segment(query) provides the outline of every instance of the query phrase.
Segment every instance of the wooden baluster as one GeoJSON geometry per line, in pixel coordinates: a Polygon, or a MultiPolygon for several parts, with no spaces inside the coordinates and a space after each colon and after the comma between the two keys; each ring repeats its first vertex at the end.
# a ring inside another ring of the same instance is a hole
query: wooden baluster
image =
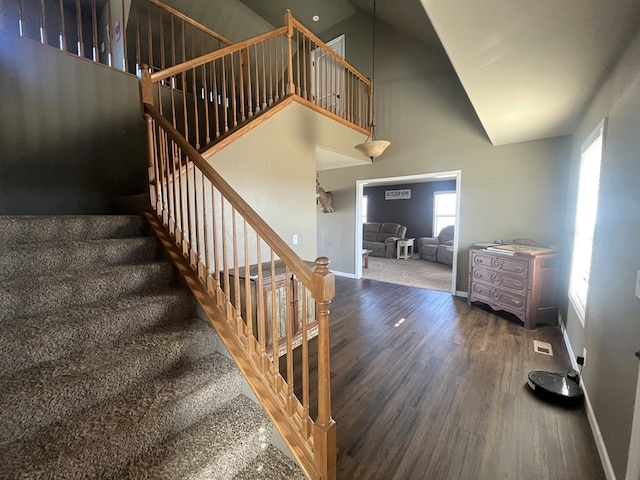
{"type": "Polygon", "coordinates": [[[157,66],[154,61],[153,48],[153,28],[152,21],[151,6],[150,2],[147,2],[147,29],[148,27],[147,36],[147,43],[148,41],[147,49],[147,53],[148,57],[147,61],[149,66],[153,67],[157,66]]]}
{"type": "MultiPolygon", "coordinates": [[[[280,49],[281,77],[281,81],[279,82],[280,88],[280,98],[284,98],[287,92],[286,91],[287,89],[285,76],[286,74],[285,59],[286,61],[285,52],[285,46],[284,42],[282,38],[278,38],[278,42],[280,45],[280,49]]],[[[294,93],[293,88],[290,93],[294,93]]],[[[291,61],[292,66],[292,58],[291,61]]]]}
{"type": "Polygon", "coordinates": [[[302,364],[301,368],[302,378],[302,404],[303,408],[302,421],[303,433],[305,438],[309,438],[311,434],[311,428],[310,411],[309,407],[310,403],[309,394],[309,357],[307,319],[307,288],[303,285],[301,286],[303,292],[302,299],[302,312],[301,325],[302,341],[301,348],[302,364]]]}
{"type": "Polygon", "coordinates": [[[267,105],[267,98],[266,75],[265,52],[265,45],[266,41],[261,42],[262,50],[262,78],[263,82],[262,89],[263,98],[262,109],[266,109],[267,105]]]}
{"type": "Polygon", "coordinates": [[[218,239],[218,230],[217,226],[218,222],[218,216],[216,210],[216,191],[212,183],[211,186],[211,201],[212,223],[213,249],[213,271],[216,289],[216,301],[218,306],[221,306],[224,302],[224,298],[221,284],[222,278],[221,280],[220,260],[219,255],[220,249],[218,239]]]}
{"type": "Polygon", "coordinates": [[[221,237],[223,262],[224,282],[224,294],[227,320],[233,328],[233,323],[234,315],[233,308],[231,303],[229,270],[228,265],[228,259],[226,231],[225,198],[221,194],[221,219],[222,233],[221,237]]]}
{"type": "Polygon", "coordinates": [[[183,112],[184,126],[184,130],[180,133],[191,143],[193,143],[189,136],[189,132],[187,104],[187,87],[186,74],[183,70],[180,75],[181,82],[180,91],[181,89],[183,112]]]}
{"type": "Polygon", "coordinates": [[[160,204],[157,194],[158,193],[157,186],[157,173],[156,162],[157,158],[154,146],[155,140],[155,135],[152,118],[147,114],[143,115],[147,129],[147,157],[148,163],[147,167],[148,173],[148,179],[150,198],[150,202],[156,214],[159,214],[160,204]]]}
{"type": "Polygon", "coordinates": [[[244,51],[245,55],[244,57],[246,65],[246,72],[247,86],[246,90],[247,92],[248,110],[247,115],[250,119],[253,115],[253,103],[252,80],[250,62],[250,51],[248,46],[244,51]]]}
{"type": "Polygon", "coordinates": [[[271,340],[272,362],[271,369],[272,367],[273,381],[272,388],[274,392],[279,392],[279,337],[278,339],[279,323],[277,306],[276,283],[275,256],[272,249],[271,252],[271,308],[272,312],[271,317],[271,340]]]}
{"type": "Polygon", "coordinates": [[[234,55],[232,52],[229,56],[231,70],[230,74],[231,94],[231,102],[233,125],[234,127],[237,126],[237,115],[236,92],[236,87],[235,66],[234,55]]]}
{"type": "Polygon", "coordinates": [[[169,166],[169,172],[171,176],[173,204],[172,216],[174,242],[179,248],[181,245],[181,217],[180,213],[181,207],[180,197],[179,193],[180,187],[179,183],[176,179],[175,150],[176,148],[172,140],[167,137],[166,145],[166,149],[168,157],[167,162],[169,166]]]}
{"type": "MultiPolygon", "coordinates": [[[[65,15],[63,3],[63,0],[59,0],[59,12],[60,16],[59,29],[59,46],[60,50],[66,51],[66,42],[65,19],[65,15]]],[[[0,0],[0,25],[1,27],[2,17],[1,9],[2,1],[0,0]]]]}
{"type": "Polygon", "coordinates": [[[223,116],[224,130],[225,134],[229,130],[228,123],[228,109],[226,79],[226,70],[225,66],[227,57],[221,57],[221,77],[222,97],[221,101],[223,110],[223,116]]]}
{"type": "Polygon", "coordinates": [[[259,113],[261,109],[260,106],[260,92],[259,88],[260,84],[259,79],[259,72],[258,49],[258,45],[254,45],[255,65],[255,94],[256,108],[255,113],[259,113]]]}
{"type": "Polygon", "coordinates": [[[186,62],[186,52],[185,31],[185,25],[184,20],[181,20],[181,29],[182,49],[182,62],[186,62]]]}
{"type": "Polygon", "coordinates": [[[127,18],[126,11],[125,0],[122,0],[121,5],[121,10],[122,16],[120,22],[120,27],[122,36],[123,44],[123,52],[124,56],[123,61],[123,71],[128,72],[129,70],[128,52],[127,31],[127,18]]]}
{"type": "Polygon", "coordinates": [[[240,271],[238,257],[238,247],[237,226],[236,211],[234,207],[231,207],[232,213],[232,249],[233,261],[234,283],[234,289],[235,323],[236,331],[239,336],[245,336],[245,330],[243,326],[243,321],[241,313],[241,303],[240,280],[240,271]]]}
{"type": "Polygon", "coordinates": [[[270,107],[273,103],[273,67],[273,61],[271,53],[272,49],[271,45],[272,43],[272,39],[268,39],[269,44],[268,53],[269,78],[269,100],[268,104],[270,107]]]}
{"type": "Polygon", "coordinates": [[[210,295],[214,295],[214,287],[211,275],[211,262],[209,244],[209,222],[207,212],[207,206],[211,204],[211,202],[207,202],[206,195],[207,190],[211,190],[206,186],[210,183],[206,176],[202,172],[202,203],[203,221],[204,263],[205,283],[207,291],[210,295]]]}
{"type": "MultiPolygon", "coordinates": [[[[183,235],[183,253],[193,267],[191,252],[191,246],[193,242],[191,209],[190,201],[191,197],[190,191],[192,189],[189,184],[190,176],[189,172],[190,166],[189,158],[180,149],[180,156],[181,162],[184,161],[184,165],[181,165],[180,172],[180,182],[182,187],[182,172],[184,169],[184,186],[183,199],[182,201],[185,207],[185,211],[183,235]]],[[[183,99],[183,104],[186,104],[186,98],[183,99]]]]}
{"type": "Polygon", "coordinates": [[[299,97],[301,94],[300,76],[301,58],[300,33],[299,29],[296,29],[296,48],[297,70],[296,89],[296,93],[299,97]]]}
{"type": "Polygon", "coordinates": [[[211,61],[211,70],[213,85],[213,97],[212,101],[214,105],[215,127],[215,137],[218,138],[221,133],[219,113],[219,109],[218,86],[218,81],[215,68],[215,63],[217,60],[211,61]]]}
{"type": "Polygon", "coordinates": [[[196,165],[191,162],[187,161],[187,175],[190,180],[191,176],[188,171],[193,171],[193,183],[190,189],[191,193],[189,199],[192,199],[193,205],[190,220],[191,225],[190,238],[190,256],[192,265],[197,276],[200,278],[200,256],[201,250],[199,242],[199,225],[200,223],[198,215],[198,202],[197,169],[196,165]]]}
{"type": "MultiPolygon", "coordinates": [[[[309,67],[307,64],[307,47],[310,43],[306,41],[306,37],[307,36],[303,35],[303,75],[303,97],[309,101],[308,88],[307,74],[309,67]]],[[[309,59],[311,58],[310,49],[308,57],[309,59]]]]}
{"type": "Polygon", "coordinates": [[[82,27],[82,16],[81,9],[80,0],[76,0],[76,16],[77,38],[77,52],[78,56],[84,57],[84,47],[82,27]]]}
{"type": "Polygon", "coordinates": [[[195,146],[198,151],[200,148],[200,143],[199,120],[198,101],[201,95],[198,95],[196,81],[196,66],[192,70],[192,88],[193,92],[194,114],[194,118],[195,146]]]}
{"type": "Polygon", "coordinates": [[[267,331],[266,320],[264,288],[264,281],[261,257],[261,238],[257,235],[257,240],[256,253],[258,274],[257,295],[257,308],[258,344],[258,352],[261,363],[261,369],[263,372],[267,370],[268,366],[268,359],[266,357],[267,331]]]}
{"type": "Polygon", "coordinates": [[[47,44],[48,42],[46,26],[46,18],[45,5],[44,0],[40,0],[40,42],[43,44],[47,44]]]}
{"type": "Polygon", "coordinates": [[[208,87],[208,83],[207,66],[205,63],[202,67],[202,87],[204,95],[204,103],[205,125],[205,144],[208,145],[211,139],[210,134],[210,129],[209,106],[209,95],[211,90],[208,87]]]}
{"type": "Polygon", "coordinates": [[[107,22],[107,40],[109,45],[108,64],[112,68],[114,60],[113,45],[113,35],[112,18],[111,5],[111,1],[107,1],[107,17],[108,15],[107,22]]]}
{"type": "Polygon", "coordinates": [[[175,28],[174,17],[172,16],[170,17],[171,33],[170,37],[171,41],[171,59],[172,61],[170,66],[172,66],[176,65],[176,57],[175,36],[175,28]]]}
{"type": "Polygon", "coordinates": [[[249,251],[248,228],[246,219],[243,218],[244,236],[244,240],[243,244],[244,248],[245,280],[245,316],[244,321],[246,325],[246,335],[248,340],[247,345],[247,349],[251,355],[255,352],[255,341],[253,337],[253,313],[252,296],[251,277],[249,255],[249,251]]]}
{"type": "Polygon", "coordinates": [[[312,275],[313,297],[316,301],[317,308],[318,338],[318,414],[314,431],[314,452],[324,478],[336,478],[336,438],[335,423],[331,416],[330,375],[329,311],[329,305],[335,294],[335,276],[328,268],[329,259],[325,257],[320,257],[315,260],[316,267],[312,275]]]}
{"type": "Polygon", "coordinates": [[[242,50],[241,52],[238,52],[238,58],[240,66],[239,71],[239,88],[240,100],[239,98],[240,106],[240,117],[241,121],[246,121],[245,106],[245,102],[244,98],[245,92],[244,78],[245,62],[244,60],[245,56],[244,54],[246,50],[242,50]]]}
{"type": "Polygon", "coordinates": [[[285,269],[286,286],[285,329],[284,335],[286,336],[286,373],[287,395],[287,403],[289,416],[295,412],[293,408],[295,396],[294,391],[294,376],[293,353],[293,344],[292,342],[294,333],[293,324],[296,316],[295,309],[296,302],[295,297],[295,285],[296,279],[287,265],[285,269]]]}
{"type": "Polygon", "coordinates": [[[287,34],[286,32],[288,55],[287,53],[288,61],[288,81],[286,91],[288,93],[293,93],[295,92],[293,80],[292,47],[291,43],[293,34],[293,18],[290,10],[286,10],[285,15],[285,24],[287,27],[287,34]]]}

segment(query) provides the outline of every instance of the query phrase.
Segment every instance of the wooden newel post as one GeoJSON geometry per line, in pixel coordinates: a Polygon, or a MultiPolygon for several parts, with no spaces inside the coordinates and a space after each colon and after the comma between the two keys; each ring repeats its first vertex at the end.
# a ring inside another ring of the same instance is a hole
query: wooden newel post
{"type": "Polygon", "coordinates": [[[151,76],[147,65],[141,65],[138,74],[140,90],[141,108],[147,129],[147,147],[148,169],[149,187],[150,201],[156,213],[160,214],[159,197],[155,187],[156,183],[155,166],[156,164],[153,119],[145,111],[145,104],[153,105],[153,93],[152,89],[151,76]]]}
{"type": "Polygon", "coordinates": [[[312,275],[312,294],[317,306],[318,338],[318,415],[314,430],[314,444],[316,464],[321,472],[323,479],[331,480],[336,478],[336,428],[335,423],[331,416],[330,362],[329,321],[329,305],[335,295],[335,276],[329,269],[329,259],[325,257],[320,257],[315,260],[316,269],[312,275]]]}
{"type": "Polygon", "coordinates": [[[140,67],[138,74],[140,89],[140,96],[142,105],[144,111],[144,104],[154,105],[153,96],[153,92],[151,78],[151,74],[149,70],[148,66],[143,64],[140,67]]]}
{"type": "Polygon", "coordinates": [[[288,79],[286,87],[286,94],[293,94],[295,91],[295,87],[293,79],[293,61],[292,57],[293,53],[292,46],[293,28],[294,24],[293,17],[290,10],[288,8],[285,13],[284,21],[287,28],[287,34],[286,32],[287,40],[288,64],[288,79]]]}

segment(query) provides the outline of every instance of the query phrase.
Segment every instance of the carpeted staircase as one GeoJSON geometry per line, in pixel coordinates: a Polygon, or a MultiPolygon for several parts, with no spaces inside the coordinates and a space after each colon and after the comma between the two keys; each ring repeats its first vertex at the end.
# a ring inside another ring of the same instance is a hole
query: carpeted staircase
{"type": "Polygon", "coordinates": [[[0,479],[90,478],[139,479],[290,479],[305,478],[292,462],[270,445],[272,426],[260,408],[241,393],[241,374],[230,360],[216,352],[216,335],[207,322],[195,317],[195,299],[178,285],[176,269],[162,257],[158,241],[149,235],[148,225],[141,216],[69,216],[61,217],[0,217],[0,479]]]}

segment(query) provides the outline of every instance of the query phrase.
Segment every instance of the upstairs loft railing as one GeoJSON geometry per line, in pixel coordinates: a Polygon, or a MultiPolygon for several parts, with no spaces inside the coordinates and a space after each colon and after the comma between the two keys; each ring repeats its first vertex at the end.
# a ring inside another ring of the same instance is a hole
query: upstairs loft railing
{"type": "Polygon", "coordinates": [[[189,142],[197,150],[207,156],[207,150],[229,133],[285,99],[293,99],[367,135],[371,120],[371,82],[299,22],[287,11],[283,27],[207,54],[152,74],[155,101],[159,111],[189,142]]]}
{"type": "Polygon", "coordinates": [[[141,94],[148,130],[149,170],[151,198],[155,211],[150,221],[220,336],[275,425],[308,477],[314,479],[334,479],[336,475],[336,440],[335,423],[331,416],[329,351],[329,304],[335,292],[334,277],[328,267],[328,258],[317,258],[312,268],[298,257],[293,251],[224,180],[153,105],[154,97],[149,72],[145,69],[141,75],[141,94]],[[317,361],[310,358],[310,341],[317,334],[317,361]]]}
{"type": "Polygon", "coordinates": [[[137,75],[140,65],[145,65],[155,70],[161,70],[232,44],[226,38],[157,0],[0,0],[0,28],[15,34],[110,67],[137,75]]]}

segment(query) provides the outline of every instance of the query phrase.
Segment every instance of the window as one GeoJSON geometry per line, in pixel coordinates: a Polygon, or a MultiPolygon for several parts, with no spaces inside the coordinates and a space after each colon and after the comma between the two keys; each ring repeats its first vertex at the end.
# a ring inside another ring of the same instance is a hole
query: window
{"type": "Polygon", "coordinates": [[[582,145],[576,210],[575,227],[569,287],[569,297],[578,315],[584,327],[592,254],[592,244],[597,212],[598,196],[604,132],[606,128],[606,118],[582,145]]]}
{"type": "Polygon", "coordinates": [[[367,221],[368,196],[364,195],[363,194],[361,207],[362,215],[362,223],[366,223],[367,221]]]}
{"type": "Polygon", "coordinates": [[[434,215],[433,236],[437,236],[444,227],[451,225],[455,225],[456,203],[456,191],[442,191],[440,192],[434,192],[434,215]]]}

